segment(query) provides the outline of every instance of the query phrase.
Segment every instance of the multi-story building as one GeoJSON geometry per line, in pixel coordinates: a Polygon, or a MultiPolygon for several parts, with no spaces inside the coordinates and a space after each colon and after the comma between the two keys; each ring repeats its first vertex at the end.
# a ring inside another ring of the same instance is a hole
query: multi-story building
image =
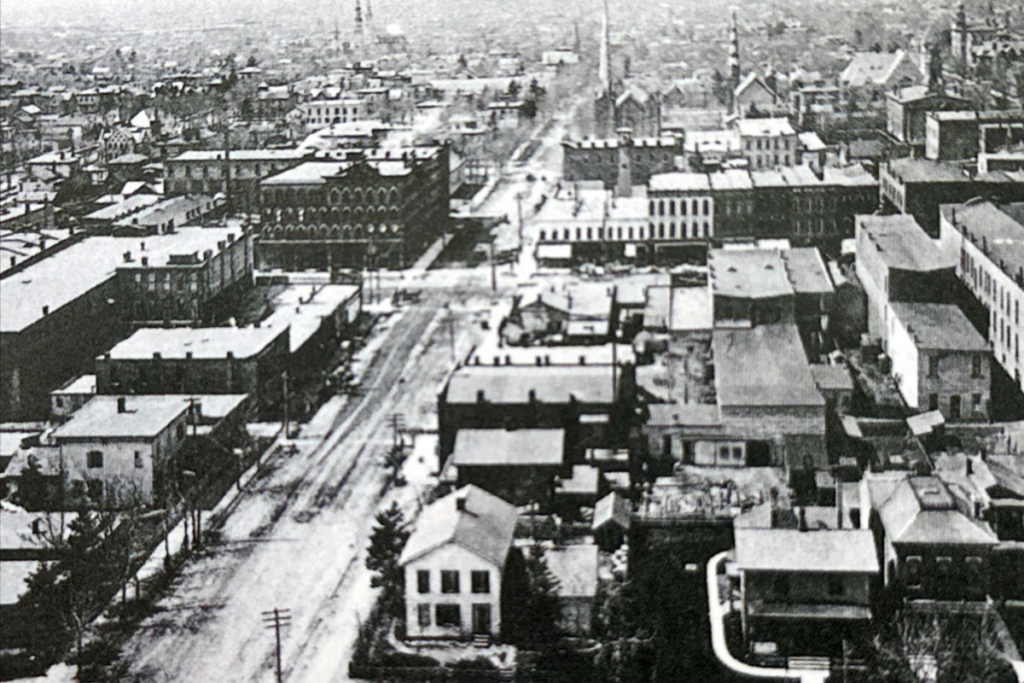
{"type": "Polygon", "coordinates": [[[998,171],[970,176],[955,164],[924,159],[901,158],[888,161],[880,168],[879,177],[881,199],[885,209],[912,215],[930,236],[938,236],[939,222],[939,204],[963,202],[976,197],[986,197],[999,201],[1024,201],[1024,184],[1003,172],[998,171]]]}
{"type": "Polygon", "coordinates": [[[280,413],[283,395],[284,373],[288,366],[290,349],[288,328],[256,328],[211,327],[207,328],[143,328],[96,359],[96,381],[98,394],[248,394],[263,416],[280,413]]]}
{"type": "Polygon", "coordinates": [[[786,118],[753,118],[751,119],[738,119],[734,124],[738,132],[742,157],[748,161],[749,168],[756,169],[796,166],[801,163],[801,153],[797,132],[786,118]]]}
{"type": "Polygon", "coordinates": [[[449,146],[351,150],[339,151],[336,158],[308,162],[262,181],[262,228],[258,246],[258,261],[270,267],[332,269],[336,267],[354,268],[403,267],[414,260],[448,228],[450,195],[449,146]]]}
{"type": "Polygon", "coordinates": [[[368,103],[363,98],[341,98],[343,99],[313,100],[299,105],[302,122],[308,130],[314,130],[332,125],[365,120],[370,115],[368,103]]]}
{"type": "Polygon", "coordinates": [[[516,508],[502,499],[470,484],[442,498],[423,509],[416,521],[398,562],[405,574],[406,638],[464,639],[479,635],[498,637],[501,633],[503,596],[507,563],[512,546],[517,517],[516,508]]]}
{"type": "Polygon", "coordinates": [[[632,132],[622,131],[618,139],[588,139],[563,141],[563,179],[567,181],[601,180],[606,189],[613,189],[619,181],[621,163],[628,163],[632,184],[646,185],[654,174],[670,172],[676,168],[676,159],[684,153],[679,140],[673,137],[657,137],[653,138],[633,137],[632,132]]]}
{"type": "Polygon", "coordinates": [[[304,160],[312,157],[312,152],[298,149],[260,149],[256,150],[200,150],[188,151],[165,161],[165,192],[167,196],[184,195],[204,195],[211,196],[222,193],[226,196],[231,210],[249,212],[258,211],[260,200],[260,182],[267,177],[298,165],[304,160]]]}
{"type": "Polygon", "coordinates": [[[742,605],[741,620],[744,642],[751,646],[756,641],[779,643],[786,655],[827,655],[842,651],[844,637],[852,637],[862,629],[868,628],[871,617],[871,585],[880,572],[871,532],[863,529],[806,530],[767,528],[736,528],[735,566],[739,573],[742,605]]]}
{"type": "Polygon", "coordinates": [[[941,240],[944,249],[956,261],[956,274],[988,312],[988,341],[995,359],[1024,391],[1024,363],[1021,359],[1020,338],[1024,331],[1021,324],[1021,308],[1024,303],[1024,204],[997,205],[987,202],[967,205],[942,205],[941,240]]]}
{"type": "Polygon", "coordinates": [[[867,513],[861,515],[862,527],[874,530],[879,556],[882,560],[884,587],[913,599],[964,600],[984,600],[989,591],[991,551],[999,542],[986,523],[959,509],[947,485],[937,477],[915,477],[900,479],[865,477],[861,484],[861,502],[867,513]]]}
{"type": "Polygon", "coordinates": [[[88,237],[32,264],[7,273],[0,282],[0,348],[0,407],[6,419],[44,419],[49,413],[49,393],[74,377],[92,372],[95,357],[123,338],[132,319],[195,323],[214,316],[229,295],[252,282],[252,236],[237,228],[187,228],[143,238],[88,237]]]}
{"type": "Polygon", "coordinates": [[[856,239],[856,274],[868,298],[868,332],[885,340],[889,331],[890,302],[953,303],[956,287],[953,258],[945,254],[931,241],[911,216],[857,216],[856,239]]]}
{"type": "Polygon", "coordinates": [[[962,98],[950,96],[924,85],[917,85],[888,93],[886,97],[887,111],[887,132],[891,140],[918,154],[925,145],[926,139],[926,119],[935,113],[966,110],[971,106],[970,102],[962,98]]]}
{"type": "Polygon", "coordinates": [[[991,353],[985,340],[975,329],[957,305],[896,301],[888,305],[888,328],[886,337],[886,350],[892,362],[892,373],[898,387],[908,406],[921,412],[940,410],[947,421],[987,420],[991,389],[991,353]]]}
{"type": "Polygon", "coordinates": [[[973,159],[980,154],[995,153],[1004,150],[1019,149],[1024,140],[1024,112],[1009,110],[989,110],[981,111],[971,110],[967,111],[938,111],[928,113],[925,125],[925,155],[927,159],[940,161],[973,159]]]}

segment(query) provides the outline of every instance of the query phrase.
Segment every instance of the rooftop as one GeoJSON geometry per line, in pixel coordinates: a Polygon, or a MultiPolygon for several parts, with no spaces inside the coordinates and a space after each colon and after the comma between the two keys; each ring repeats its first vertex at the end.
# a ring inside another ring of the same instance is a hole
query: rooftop
{"type": "Polygon", "coordinates": [[[14,276],[9,276],[0,281],[0,329],[4,332],[18,332],[112,278],[119,267],[139,267],[139,261],[125,262],[125,252],[140,255],[142,242],[150,267],[166,264],[172,255],[195,253],[201,254],[208,250],[219,252],[218,243],[240,233],[237,228],[195,228],[179,228],[176,233],[148,236],[141,242],[134,238],[91,236],[32,265],[14,276]]]}
{"type": "Polygon", "coordinates": [[[905,183],[950,182],[970,182],[971,178],[967,175],[955,164],[924,159],[904,158],[889,160],[885,167],[889,173],[905,183]]]}
{"type": "Polygon", "coordinates": [[[473,485],[468,485],[436,501],[424,509],[414,523],[413,529],[399,560],[399,565],[404,565],[438,548],[451,543],[459,546],[498,566],[503,566],[512,543],[517,516],[515,507],[501,499],[473,485]]]}
{"type": "Polygon", "coordinates": [[[257,328],[213,327],[209,328],[141,328],[130,337],[114,346],[109,353],[111,360],[133,360],[152,359],[156,353],[163,359],[184,359],[190,356],[195,359],[222,359],[231,354],[236,358],[243,359],[257,355],[287,330],[278,328],[262,327],[257,328]]]}
{"type": "Polygon", "coordinates": [[[977,545],[996,545],[997,539],[987,527],[963,514],[957,509],[955,501],[946,484],[938,477],[912,477],[900,481],[891,494],[880,506],[879,513],[887,535],[893,543],[952,545],[960,544],[977,545]]]}
{"type": "Polygon", "coordinates": [[[787,118],[745,118],[734,121],[740,137],[768,137],[791,136],[796,135],[796,131],[787,118]]]}
{"type": "Polygon", "coordinates": [[[723,406],[824,406],[824,401],[813,380],[798,331],[794,324],[781,323],[757,326],[751,329],[715,330],[712,337],[716,371],[715,375],[719,404],[723,406]]]}
{"type": "Polygon", "coordinates": [[[647,302],[644,312],[644,329],[673,331],[710,330],[713,326],[713,304],[710,290],[706,287],[689,287],[653,286],[647,290],[647,302]]]}
{"type": "Polygon", "coordinates": [[[449,380],[447,398],[448,403],[476,403],[479,391],[484,401],[497,404],[525,404],[529,402],[531,390],[538,402],[554,404],[566,404],[573,400],[585,404],[609,405],[615,400],[615,391],[612,385],[613,372],[609,366],[553,366],[540,368],[528,366],[498,366],[466,366],[456,371],[449,380]]]}
{"type": "Polygon", "coordinates": [[[989,351],[989,344],[973,326],[962,311],[956,305],[912,302],[892,302],[890,305],[896,317],[912,337],[919,348],[934,350],[985,352],[989,351]]]}
{"type": "Polygon", "coordinates": [[[834,390],[847,391],[852,391],[855,387],[851,376],[848,370],[843,365],[830,365],[812,364],[810,367],[811,374],[816,386],[822,391],[834,390]]]}
{"type": "Polygon", "coordinates": [[[598,587],[598,547],[592,543],[581,545],[571,545],[551,548],[546,550],[544,556],[549,570],[558,583],[558,595],[563,598],[579,597],[592,599],[596,596],[598,587]]]}
{"type": "Polygon", "coordinates": [[[708,262],[710,281],[715,295],[748,298],[768,298],[791,295],[795,292],[787,274],[786,265],[778,251],[762,249],[735,250],[713,249],[708,251],[708,262]]]}
{"type": "Polygon", "coordinates": [[[64,439],[99,438],[155,438],[189,410],[189,404],[178,395],[135,395],[127,397],[100,395],[91,399],[72,415],[71,419],[53,432],[53,436],[58,442],[64,439]],[[123,398],[126,404],[126,412],[119,412],[118,403],[123,398]]]}
{"type": "Polygon", "coordinates": [[[496,429],[460,429],[456,436],[452,462],[456,467],[464,466],[562,466],[565,433],[563,429],[520,429],[516,430],[496,429]]]}
{"type": "MultiPolygon", "coordinates": [[[[309,151],[297,149],[253,149],[251,150],[231,150],[228,155],[231,161],[276,161],[299,160],[309,155],[309,151]]],[[[183,153],[171,159],[172,162],[215,161],[223,160],[224,152],[220,150],[192,150],[183,153]]]]}
{"type": "Polygon", "coordinates": [[[652,175],[649,181],[649,188],[652,192],[661,191],[676,191],[681,192],[706,191],[710,189],[710,182],[707,174],[690,172],[672,172],[652,175]]]}
{"type": "Polygon", "coordinates": [[[942,205],[942,211],[946,218],[959,227],[977,248],[983,251],[1009,275],[1015,279],[1024,268],[1024,203],[1020,203],[998,206],[990,202],[966,205],[942,205]]]}
{"type": "Polygon", "coordinates": [[[735,562],[738,569],[750,571],[854,573],[874,574],[880,571],[872,531],[865,529],[851,529],[802,531],[790,529],[740,527],[735,529],[735,562]]]}
{"type": "Polygon", "coordinates": [[[815,247],[791,248],[781,254],[786,266],[786,270],[794,291],[798,294],[830,294],[834,292],[834,288],[826,266],[819,250],[815,247]]]}
{"type": "Polygon", "coordinates": [[[932,241],[912,216],[905,214],[898,214],[889,216],[862,215],[856,216],[858,239],[858,247],[862,241],[858,238],[863,235],[874,247],[879,256],[890,268],[903,270],[928,271],[954,268],[956,258],[948,256],[932,241]]]}
{"type": "Polygon", "coordinates": [[[353,285],[328,284],[324,285],[289,285],[274,298],[274,311],[260,323],[261,328],[289,329],[290,349],[293,353],[299,350],[320,328],[325,317],[333,315],[337,310],[359,294],[359,287],[353,285]]]}

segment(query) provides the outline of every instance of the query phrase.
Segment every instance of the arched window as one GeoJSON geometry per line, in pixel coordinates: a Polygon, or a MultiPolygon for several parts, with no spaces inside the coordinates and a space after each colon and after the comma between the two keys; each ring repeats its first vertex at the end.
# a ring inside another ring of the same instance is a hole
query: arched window
{"type": "Polygon", "coordinates": [[[328,203],[333,206],[336,206],[340,204],[342,200],[342,195],[338,188],[332,188],[328,194],[328,203]]]}
{"type": "Polygon", "coordinates": [[[660,200],[658,204],[658,215],[660,216],[664,216],[665,214],[665,204],[664,200],[660,200]]]}
{"type": "Polygon", "coordinates": [[[669,207],[669,215],[671,216],[675,216],[676,210],[676,204],[675,200],[670,200],[668,205],[669,207]]]}
{"type": "Polygon", "coordinates": [[[649,205],[649,215],[654,216],[655,214],[655,202],[654,200],[650,200],[649,205]]]}

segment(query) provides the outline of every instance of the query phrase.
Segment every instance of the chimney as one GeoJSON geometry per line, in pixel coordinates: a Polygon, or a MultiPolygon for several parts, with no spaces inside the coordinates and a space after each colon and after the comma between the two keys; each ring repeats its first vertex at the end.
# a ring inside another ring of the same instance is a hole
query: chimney
{"type": "Polygon", "coordinates": [[[152,355],[153,360],[158,360],[162,357],[160,352],[156,351],[154,351],[152,355]]]}
{"type": "Polygon", "coordinates": [[[126,401],[126,397],[121,396],[117,398],[117,411],[120,415],[127,412],[126,401]]]}
{"type": "Polygon", "coordinates": [[[808,531],[808,527],[806,515],[806,509],[801,506],[798,512],[798,531],[808,531]]]}
{"type": "Polygon", "coordinates": [[[42,308],[42,312],[43,316],[45,316],[49,314],[49,306],[45,304],[42,308]]]}
{"type": "Polygon", "coordinates": [[[464,496],[458,496],[455,501],[456,505],[456,510],[462,512],[466,510],[466,500],[464,496]]]}
{"type": "Polygon", "coordinates": [[[143,251],[143,253],[146,249],[146,243],[144,242],[140,242],[140,251],[143,251]]]}
{"type": "Polygon", "coordinates": [[[580,355],[579,358],[579,365],[586,365],[586,358],[584,355],[580,355]]]}
{"type": "Polygon", "coordinates": [[[477,393],[477,402],[482,404],[485,400],[485,394],[484,390],[478,390],[477,393]]]}
{"type": "Polygon", "coordinates": [[[193,352],[191,351],[187,351],[185,355],[186,359],[192,359],[193,357],[193,352]]]}
{"type": "Polygon", "coordinates": [[[12,267],[16,266],[17,262],[17,258],[13,256],[11,257],[10,258],[10,266],[12,267]]]}
{"type": "Polygon", "coordinates": [[[125,263],[129,263],[132,262],[132,254],[130,250],[125,252],[124,253],[123,257],[125,263]]]}
{"type": "Polygon", "coordinates": [[[537,399],[536,397],[536,393],[535,389],[530,389],[528,393],[528,399],[530,403],[535,403],[537,399]]]}
{"type": "Polygon", "coordinates": [[[146,266],[148,266],[148,256],[142,256],[141,259],[141,265],[145,267],[146,266]]]}
{"type": "Polygon", "coordinates": [[[973,462],[969,456],[966,459],[966,464],[965,473],[967,477],[973,475],[973,462]]]}

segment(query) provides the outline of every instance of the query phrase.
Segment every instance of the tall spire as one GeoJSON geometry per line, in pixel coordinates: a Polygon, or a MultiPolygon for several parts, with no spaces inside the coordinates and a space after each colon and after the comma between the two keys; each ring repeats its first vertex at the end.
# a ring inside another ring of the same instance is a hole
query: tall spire
{"type": "Polygon", "coordinates": [[[361,4],[360,0],[356,0],[355,5],[355,24],[357,33],[362,33],[363,29],[363,16],[361,4]]]}
{"type": "Polygon", "coordinates": [[[604,92],[610,96],[611,90],[611,81],[609,19],[608,0],[604,0],[603,7],[599,63],[599,78],[604,92]]]}
{"type": "Polygon", "coordinates": [[[371,0],[366,0],[365,20],[367,24],[371,23],[373,18],[373,14],[371,6],[371,0]]]}
{"type": "Polygon", "coordinates": [[[737,22],[737,11],[736,7],[731,7],[731,14],[729,36],[729,45],[728,62],[730,95],[729,93],[730,112],[735,113],[735,91],[739,84],[741,79],[739,52],[739,46],[737,22]]]}

